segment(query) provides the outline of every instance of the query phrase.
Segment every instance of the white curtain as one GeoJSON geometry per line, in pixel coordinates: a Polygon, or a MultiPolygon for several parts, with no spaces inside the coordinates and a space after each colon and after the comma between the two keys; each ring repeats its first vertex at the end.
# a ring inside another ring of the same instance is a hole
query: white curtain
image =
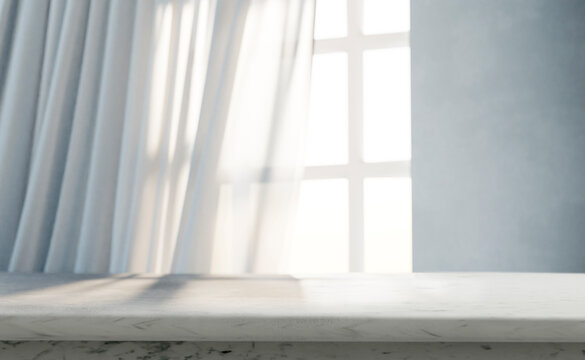
{"type": "Polygon", "coordinates": [[[123,272],[198,273],[282,272],[286,270],[285,253],[294,215],[298,181],[300,175],[310,70],[314,0],[0,0],[0,270],[93,273],[123,272]]]}

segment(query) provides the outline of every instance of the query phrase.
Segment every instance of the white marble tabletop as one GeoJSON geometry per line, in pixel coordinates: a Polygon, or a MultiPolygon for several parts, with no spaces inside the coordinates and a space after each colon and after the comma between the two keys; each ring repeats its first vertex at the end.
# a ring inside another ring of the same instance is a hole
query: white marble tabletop
{"type": "Polygon", "coordinates": [[[355,275],[324,277],[275,276],[271,277],[232,277],[177,275],[118,275],[108,276],[0,273],[0,340],[162,340],[221,341],[382,341],[467,342],[471,341],[514,342],[585,342],[585,274],[557,274],[453,273],[385,275],[355,275]]]}

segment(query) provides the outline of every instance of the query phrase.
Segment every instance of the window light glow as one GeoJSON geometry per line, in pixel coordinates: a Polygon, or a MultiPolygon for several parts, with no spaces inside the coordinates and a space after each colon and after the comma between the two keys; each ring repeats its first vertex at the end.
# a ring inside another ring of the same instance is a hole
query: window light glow
{"type": "Polygon", "coordinates": [[[364,56],[364,157],[365,162],[398,161],[410,160],[411,156],[410,111],[410,48],[396,48],[365,51],[364,56]]]}
{"type": "Polygon", "coordinates": [[[322,39],[339,38],[347,35],[347,0],[318,0],[316,6],[314,37],[317,40],[322,39]]]}
{"type": "Polygon", "coordinates": [[[313,60],[311,95],[310,113],[308,124],[305,165],[324,165],[341,164],[347,162],[347,136],[348,128],[347,124],[348,114],[347,102],[348,92],[348,84],[347,55],[343,53],[332,53],[328,54],[314,55],[313,60]]]}
{"type": "Polygon", "coordinates": [[[367,35],[390,33],[409,32],[410,28],[410,0],[363,0],[363,33],[367,35]]]}

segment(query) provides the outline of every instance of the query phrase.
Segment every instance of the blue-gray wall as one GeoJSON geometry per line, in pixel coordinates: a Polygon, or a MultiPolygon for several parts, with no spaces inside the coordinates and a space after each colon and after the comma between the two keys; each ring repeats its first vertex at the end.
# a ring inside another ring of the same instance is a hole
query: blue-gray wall
{"type": "Polygon", "coordinates": [[[585,272],[585,0],[412,0],[411,18],[413,156],[412,160],[414,271],[534,271],[585,272]]]}

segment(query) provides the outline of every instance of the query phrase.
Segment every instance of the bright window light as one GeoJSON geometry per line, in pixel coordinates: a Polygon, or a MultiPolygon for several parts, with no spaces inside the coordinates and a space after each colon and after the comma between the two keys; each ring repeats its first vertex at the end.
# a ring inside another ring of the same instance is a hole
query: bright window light
{"type": "Polygon", "coordinates": [[[392,33],[409,32],[410,28],[410,0],[363,0],[363,33],[367,35],[378,34],[392,33]]]}
{"type": "Polygon", "coordinates": [[[336,273],[348,271],[348,214],[347,181],[343,179],[327,179],[325,180],[304,180],[301,185],[298,209],[297,229],[293,241],[293,247],[290,253],[289,268],[292,273],[336,273]]]}
{"type": "Polygon", "coordinates": [[[318,0],[316,6],[314,37],[316,39],[327,39],[343,37],[347,35],[347,0],[318,0]]]}
{"type": "Polygon", "coordinates": [[[407,177],[397,177],[395,178],[366,178],[364,182],[364,208],[365,222],[364,227],[365,237],[364,254],[365,258],[364,263],[366,272],[382,273],[387,272],[411,272],[412,263],[411,196],[411,180],[407,177]]]}
{"type": "Polygon", "coordinates": [[[372,162],[411,160],[410,114],[410,49],[407,47],[386,49],[368,50],[364,52],[363,70],[364,82],[364,103],[364,127],[363,152],[365,162],[372,162]]]}
{"type": "Polygon", "coordinates": [[[347,123],[348,115],[347,108],[348,86],[347,54],[340,52],[315,55],[313,61],[311,95],[310,113],[308,125],[306,148],[306,165],[323,165],[342,164],[347,162],[347,123]],[[322,144],[327,138],[327,145],[322,144]]]}

